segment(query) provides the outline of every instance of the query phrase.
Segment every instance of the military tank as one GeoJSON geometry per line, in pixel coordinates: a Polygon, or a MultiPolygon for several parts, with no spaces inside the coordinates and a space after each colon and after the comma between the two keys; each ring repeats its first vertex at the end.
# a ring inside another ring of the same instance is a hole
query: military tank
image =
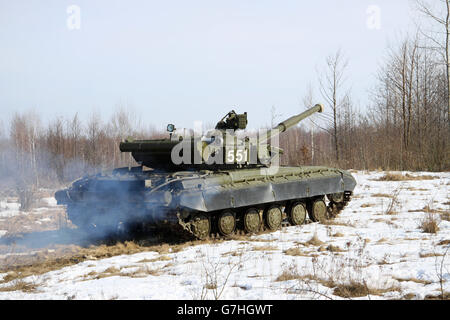
{"type": "Polygon", "coordinates": [[[214,130],[205,134],[179,134],[173,123],[166,126],[169,137],[164,139],[143,140],[125,139],[119,146],[121,152],[130,153],[139,166],[119,168],[78,179],[67,189],[56,192],[55,197],[58,203],[66,205],[69,219],[79,228],[110,233],[138,226],[168,227],[176,235],[186,234],[199,239],[204,239],[211,236],[229,237],[237,233],[255,234],[265,230],[274,231],[285,225],[302,225],[309,219],[315,222],[323,222],[338,215],[350,201],[356,182],[350,173],[339,169],[317,166],[303,166],[293,167],[276,165],[282,151],[275,142],[282,133],[315,113],[323,111],[323,106],[319,104],[280,123],[274,128],[251,137],[245,131],[247,124],[247,113],[238,114],[233,110],[226,114],[217,124],[214,130]]]}

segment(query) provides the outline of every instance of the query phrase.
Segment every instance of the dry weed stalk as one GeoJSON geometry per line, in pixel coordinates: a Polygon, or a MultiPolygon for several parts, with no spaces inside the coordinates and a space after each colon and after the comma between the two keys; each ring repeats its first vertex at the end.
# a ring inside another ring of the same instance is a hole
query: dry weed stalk
{"type": "MultiPolygon", "coordinates": [[[[438,261],[438,257],[436,257],[435,268],[437,277],[438,277],[440,288],[440,297],[443,301],[446,297],[446,293],[444,291],[444,282],[448,281],[444,278],[444,275],[449,273],[445,265],[445,260],[447,256],[448,251],[450,247],[450,246],[447,246],[447,247],[442,258],[440,262],[438,261]],[[444,270],[445,268],[445,272],[444,274],[444,270]]],[[[448,292],[447,295],[448,297],[448,292]]]]}
{"type": "Polygon", "coordinates": [[[370,300],[372,295],[381,295],[386,292],[393,291],[399,291],[399,288],[391,286],[384,289],[370,288],[365,280],[364,271],[366,267],[370,264],[369,258],[366,253],[367,241],[358,235],[357,241],[353,244],[353,248],[350,250],[352,244],[348,242],[347,249],[347,254],[343,256],[332,251],[327,257],[313,257],[311,260],[311,265],[301,268],[294,264],[285,269],[274,281],[282,281],[295,280],[295,284],[285,289],[288,293],[306,294],[304,293],[312,294],[312,299],[319,298],[332,299],[336,296],[347,299],[366,296],[370,300]],[[303,273],[298,270],[308,270],[311,272],[303,273]],[[328,287],[325,290],[321,286],[328,287]]]}
{"type": "Polygon", "coordinates": [[[403,185],[400,186],[400,187],[394,190],[390,197],[387,208],[386,209],[384,212],[385,215],[391,215],[396,214],[395,208],[397,207],[399,203],[399,199],[398,198],[400,194],[403,189],[403,185]]]}
{"type": "Polygon", "coordinates": [[[208,298],[208,293],[212,292],[212,296],[214,300],[219,300],[223,294],[224,291],[227,286],[229,280],[234,271],[239,270],[243,265],[243,253],[237,255],[238,258],[237,261],[233,261],[233,256],[229,259],[227,263],[223,264],[220,260],[214,261],[208,256],[205,261],[203,254],[201,259],[203,276],[204,281],[199,296],[195,296],[192,298],[197,299],[204,300],[208,298]]]}

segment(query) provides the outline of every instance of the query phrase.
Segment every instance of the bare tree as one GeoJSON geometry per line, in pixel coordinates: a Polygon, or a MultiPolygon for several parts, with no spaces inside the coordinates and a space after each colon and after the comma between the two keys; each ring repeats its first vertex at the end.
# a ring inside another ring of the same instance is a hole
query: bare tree
{"type": "Polygon", "coordinates": [[[332,115],[331,120],[333,129],[332,134],[334,142],[335,154],[336,161],[339,162],[340,158],[340,149],[339,145],[340,141],[338,129],[338,113],[343,101],[348,94],[343,88],[345,81],[344,75],[349,61],[345,58],[340,49],[335,54],[331,55],[326,58],[326,66],[324,76],[319,78],[320,91],[327,104],[332,111],[332,115]]]}
{"type": "Polygon", "coordinates": [[[16,113],[13,117],[10,128],[10,139],[11,139],[14,157],[9,165],[10,169],[14,171],[14,181],[15,187],[20,199],[21,206],[21,210],[27,210],[31,207],[33,198],[33,191],[35,187],[39,186],[39,179],[37,162],[38,152],[37,146],[39,133],[40,123],[39,118],[33,111],[25,115],[20,115],[16,113]]]}
{"type": "Polygon", "coordinates": [[[435,24],[439,26],[440,31],[430,31],[422,34],[434,44],[434,48],[438,49],[444,57],[446,68],[447,98],[447,115],[450,125],[450,0],[438,0],[440,1],[433,0],[433,4],[439,3],[439,6],[431,5],[428,1],[422,0],[415,0],[419,12],[435,24]]]}
{"type": "Polygon", "coordinates": [[[87,140],[89,144],[87,148],[85,149],[86,153],[86,157],[89,164],[95,168],[101,164],[100,156],[101,158],[101,146],[99,142],[102,130],[102,123],[101,118],[99,113],[93,112],[90,116],[87,125],[87,140]]]}
{"type": "Polygon", "coordinates": [[[278,113],[277,112],[276,108],[273,104],[270,110],[271,116],[271,128],[275,127],[277,123],[277,119],[281,117],[283,115],[278,113]]]}

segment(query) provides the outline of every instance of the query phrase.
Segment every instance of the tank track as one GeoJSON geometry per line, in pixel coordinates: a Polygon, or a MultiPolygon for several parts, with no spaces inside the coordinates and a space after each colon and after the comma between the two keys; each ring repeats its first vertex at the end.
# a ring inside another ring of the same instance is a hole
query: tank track
{"type": "Polygon", "coordinates": [[[328,205],[327,209],[328,213],[328,219],[332,219],[338,216],[345,207],[347,206],[351,199],[352,192],[345,191],[344,194],[343,202],[339,203],[335,203],[331,201],[328,205]]]}
{"type": "MultiPolygon", "coordinates": [[[[217,229],[216,225],[217,215],[208,215],[210,227],[208,234],[200,238],[195,232],[195,228],[192,219],[182,219],[179,211],[175,217],[165,221],[148,223],[148,227],[156,230],[166,238],[175,237],[182,240],[200,240],[211,239],[226,240],[237,236],[256,235],[276,231],[267,227],[266,223],[261,214],[260,229],[256,232],[247,232],[243,226],[243,223],[240,218],[236,219],[236,226],[234,231],[228,235],[221,234],[217,229]]],[[[337,217],[348,204],[351,199],[351,192],[344,192],[343,202],[337,203],[329,200],[326,210],[326,219],[331,220],[337,217]]],[[[286,212],[286,206],[282,212],[282,219],[280,227],[285,227],[294,226],[291,222],[286,212]]],[[[144,233],[148,228],[143,225],[146,223],[138,224],[139,228],[131,228],[125,232],[139,232],[144,233]],[[142,231],[136,231],[140,228],[142,231]]],[[[72,213],[68,217],[77,225],[82,218],[72,213]]],[[[315,221],[311,216],[310,211],[307,212],[304,224],[315,221]]],[[[307,203],[321,198],[322,197],[308,199],[307,203]]],[[[273,206],[273,202],[265,205],[266,208],[273,206]]],[[[305,198],[301,200],[305,203],[305,198]]],[[[78,226],[84,228],[81,224],[78,226]]]]}
{"type": "MultiPolygon", "coordinates": [[[[212,239],[224,240],[232,238],[236,236],[249,235],[257,235],[275,231],[268,228],[263,220],[259,232],[248,233],[242,226],[238,227],[239,223],[237,225],[234,232],[232,234],[225,236],[216,230],[211,231],[206,238],[200,238],[196,235],[190,222],[185,222],[178,214],[178,223],[166,224],[164,226],[170,229],[170,232],[181,234],[185,237],[199,240],[212,239]]],[[[352,192],[345,192],[343,202],[337,203],[330,201],[327,207],[327,220],[331,220],[337,217],[344,209],[347,206],[351,199],[352,192]]],[[[289,220],[286,213],[283,211],[283,219],[280,227],[287,227],[294,226],[289,220]]],[[[306,219],[305,224],[312,222],[310,217],[306,219]]],[[[270,206],[271,204],[266,205],[270,206]]]]}

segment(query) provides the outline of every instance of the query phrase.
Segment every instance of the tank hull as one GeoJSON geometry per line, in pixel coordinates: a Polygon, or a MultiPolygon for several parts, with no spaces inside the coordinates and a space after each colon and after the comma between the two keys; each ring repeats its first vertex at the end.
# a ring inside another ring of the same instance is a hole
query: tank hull
{"type": "Polygon", "coordinates": [[[208,212],[232,208],[236,208],[275,202],[286,201],[295,199],[308,198],[347,191],[352,192],[356,185],[354,178],[346,171],[321,167],[281,167],[278,173],[274,175],[267,174],[265,169],[249,169],[228,171],[224,173],[217,173],[206,177],[190,180],[183,184],[185,192],[178,197],[180,206],[204,212],[208,212]]]}
{"type": "Polygon", "coordinates": [[[207,230],[209,234],[226,222],[237,224],[233,231],[239,230],[239,222],[245,220],[247,211],[251,208],[259,213],[262,221],[268,213],[264,213],[268,207],[278,206],[286,219],[290,215],[289,210],[295,202],[303,203],[309,215],[314,211],[313,202],[319,199],[328,200],[328,212],[332,212],[334,206],[339,205],[340,211],[347,203],[356,185],[355,179],[347,171],[324,167],[282,167],[273,175],[268,168],[253,168],[217,171],[195,171],[161,172],[136,167],[131,169],[125,168],[117,169],[111,172],[83,178],[75,182],[67,189],[59,191],[55,194],[58,203],[67,205],[69,218],[80,227],[93,226],[98,229],[103,228],[112,232],[120,225],[129,225],[139,223],[164,224],[168,223],[182,226],[184,230],[201,239],[207,230]],[[208,226],[200,235],[196,232],[198,221],[208,226]],[[332,194],[342,195],[341,200],[333,199],[332,194]],[[227,218],[222,218],[223,212],[228,212],[227,218]]]}

